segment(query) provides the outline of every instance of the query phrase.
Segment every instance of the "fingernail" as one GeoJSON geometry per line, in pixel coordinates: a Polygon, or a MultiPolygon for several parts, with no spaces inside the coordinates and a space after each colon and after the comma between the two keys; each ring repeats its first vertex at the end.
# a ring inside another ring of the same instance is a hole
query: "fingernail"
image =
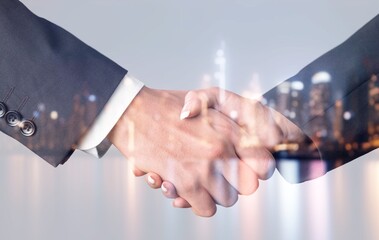
{"type": "Polygon", "coordinates": [[[152,185],[156,184],[155,183],[155,180],[150,176],[148,176],[148,182],[152,185]]]}
{"type": "Polygon", "coordinates": [[[161,186],[162,191],[165,193],[169,192],[168,191],[168,190],[164,185],[163,183],[161,186]]]}
{"type": "Polygon", "coordinates": [[[190,111],[188,110],[184,111],[182,111],[180,117],[181,120],[183,120],[187,118],[190,114],[190,111]]]}

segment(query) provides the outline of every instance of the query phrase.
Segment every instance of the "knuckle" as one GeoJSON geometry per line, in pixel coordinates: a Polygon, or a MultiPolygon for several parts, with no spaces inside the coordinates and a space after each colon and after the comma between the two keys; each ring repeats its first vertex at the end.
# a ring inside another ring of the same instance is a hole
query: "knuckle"
{"type": "Polygon", "coordinates": [[[187,194],[188,195],[192,195],[192,194],[197,192],[199,190],[200,186],[198,183],[194,182],[187,182],[183,183],[183,184],[181,188],[182,192],[187,194]]]}
{"type": "Polygon", "coordinates": [[[273,158],[267,157],[261,161],[262,169],[262,180],[267,180],[272,175],[274,168],[274,162],[273,158]]]}
{"type": "Polygon", "coordinates": [[[223,205],[223,206],[228,208],[229,207],[233,207],[231,206],[235,205],[238,200],[238,195],[233,193],[234,194],[230,194],[225,201],[223,205]]]}
{"type": "Polygon", "coordinates": [[[217,159],[221,158],[224,154],[226,148],[226,144],[222,141],[218,141],[210,146],[209,153],[209,157],[212,159],[217,159]]]}
{"type": "Polygon", "coordinates": [[[217,93],[222,89],[220,87],[214,86],[216,87],[211,87],[210,90],[216,92],[217,93]]]}
{"type": "Polygon", "coordinates": [[[254,100],[250,100],[250,103],[257,108],[263,109],[267,109],[266,108],[260,101],[254,100]]]}
{"type": "Polygon", "coordinates": [[[189,90],[186,95],[189,96],[193,96],[197,94],[194,90],[189,90]]]}
{"type": "Polygon", "coordinates": [[[278,144],[282,143],[284,139],[284,134],[282,130],[277,126],[272,126],[274,127],[270,128],[270,131],[268,135],[266,135],[265,142],[266,142],[266,146],[271,148],[275,147],[278,144]]]}
{"type": "Polygon", "coordinates": [[[198,97],[197,92],[193,90],[189,90],[191,91],[188,91],[185,97],[186,102],[187,101],[195,99],[199,98],[198,97]]]}

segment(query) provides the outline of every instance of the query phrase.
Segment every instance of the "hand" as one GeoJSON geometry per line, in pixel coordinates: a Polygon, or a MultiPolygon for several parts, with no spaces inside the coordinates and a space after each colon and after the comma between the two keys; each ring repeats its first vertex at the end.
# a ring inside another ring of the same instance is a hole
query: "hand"
{"type": "Polygon", "coordinates": [[[206,115],[181,121],[179,117],[184,98],[186,92],[154,90],[144,87],[136,97],[112,130],[108,137],[115,146],[134,164],[137,169],[134,173],[155,172],[164,179],[175,185],[177,194],[186,199],[192,207],[195,214],[202,216],[212,216],[216,210],[216,203],[225,206],[231,206],[238,200],[238,194],[250,194],[258,188],[258,177],[241,158],[251,153],[242,154],[237,156],[234,145],[238,146],[242,129],[236,124],[219,112],[212,110],[206,115]]]}
{"type": "MultiPolygon", "coordinates": [[[[267,164],[274,164],[266,159],[272,159],[270,152],[276,144],[288,141],[302,142],[305,137],[301,130],[294,124],[279,113],[262,105],[260,102],[244,98],[236,94],[216,88],[212,88],[207,90],[191,91],[186,95],[185,102],[181,115],[184,118],[192,118],[197,116],[202,113],[207,112],[209,108],[216,109],[232,119],[242,128],[247,132],[241,140],[242,151],[249,151],[253,153],[252,157],[242,159],[253,171],[257,173],[260,179],[266,179],[271,175],[261,170],[268,169],[260,166],[267,164]],[[221,102],[220,96],[225,96],[225,101],[221,102]]],[[[179,197],[173,184],[168,181],[164,181],[162,187],[163,192],[166,197],[175,198],[174,206],[179,207],[188,207],[192,206],[182,197],[179,197]]],[[[155,173],[150,172],[147,177],[155,181],[149,181],[149,185],[154,188],[159,187],[162,182],[162,178],[155,173]]]]}

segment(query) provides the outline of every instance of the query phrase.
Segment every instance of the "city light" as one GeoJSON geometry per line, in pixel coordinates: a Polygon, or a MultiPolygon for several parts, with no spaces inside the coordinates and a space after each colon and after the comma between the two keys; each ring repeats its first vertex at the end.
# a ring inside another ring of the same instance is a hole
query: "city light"
{"type": "Polygon", "coordinates": [[[317,73],[312,77],[312,82],[313,84],[326,83],[330,82],[332,78],[330,74],[328,72],[322,71],[317,73]]]}
{"type": "Polygon", "coordinates": [[[90,102],[95,102],[97,98],[96,97],[96,96],[92,94],[92,95],[89,96],[88,99],[90,102]]]}
{"type": "MultiPolygon", "coordinates": [[[[217,69],[215,73],[214,72],[214,77],[217,82],[219,87],[222,89],[226,89],[226,59],[224,55],[225,54],[224,47],[225,49],[225,44],[223,43],[222,42],[221,47],[218,51],[217,49],[217,56],[215,59],[215,64],[217,69]]],[[[221,103],[225,101],[225,95],[224,91],[220,91],[219,100],[221,103]]]]}
{"type": "MultiPolygon", "coordinates": [[[[283,143],[273,148],[278,152],[286,152],[293,157],[298,159],[310,157],[319,157],[319,151],[326,153],[331,160],[335,160],[336,164],[340,164],[341,159],[349,159],[355,156],[360,156],[369,149],[379,146],[379,83],[377,75],[372,76],[367,87],[367,92],[358,96],[364,99],[366,93],[369,103],[369,114],[368,119],[364,119],[360,125],[363,132],[351,132],[350,129],[353,117],[357,120],[358,115],[354,115],[356,109],[348,102],[343,98],[343,92],[338,89],[332,89],[332,73],[325,71],[317,71],[308,79],[286,81],[277,86],[276,90],[276,94],[262,97],[259,74],[254,72],[248,87],[242,91],[242,96],[251,99],[258,100],[281,113],[298,126],[303,126],[306,135],[310,136],[317,147],[299,142],[287,142],[283,143]]],[[[226,89],[226,77],[227,61],[225,57],[225,45],[223,42],[221,47],[216,51],[214,79],[216,84],[222,89],[226,89]]],[[[204,75],[202,81],[202,87],[209,87],[213,79],[210,75],[204,75]]],[[[238,119],[238,111],[231,111],[228,116],[234,119],[238,119]]],[[[222,102],[225,98],[225,94],[222,90],[219,97],[222,102]]],[[[250,139],[244,139],[243,143],[251,146],[250,139]]],[[[207,111],[207,106],[203,106],[203,112],[207,111]]],[[[257,139],[254,139],[253,144],[257,144],[257,139]]]]}
{"type": "Polygon", "coordinates": [[[291,84],[291,88],[294,90],[298,91],[302,91],[304,89],[304,85],[303,82],[299,81],[293,81],[291,84]]]}
{"type": "Polygon", "coordinates": [[[39,105],[38,103],[37,109],[38,107],[38,111],[43,112],[44,112],[46,108],[45,104],[41,103],[39,105]]]}
{"type": "Polygon", "coordinates": [[[349,119],[350,121],[352,117],[352,113],[348,111],[346,111],[345,113],[344,111],[343,118],[348,121],[349,119]]]}
{"type": "Polygon", "coordinates": [[[58,112],[57,111],[53,111],[50,113],[50,117],[53,121],[54,120],[58,119],[58,112]]]}

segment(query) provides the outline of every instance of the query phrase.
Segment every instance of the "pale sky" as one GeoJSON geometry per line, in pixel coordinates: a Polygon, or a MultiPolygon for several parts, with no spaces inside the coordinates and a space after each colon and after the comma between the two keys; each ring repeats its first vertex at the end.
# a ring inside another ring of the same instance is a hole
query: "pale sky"
{"type": "MultiPolygon", "coordinates": [[[[213,240],[239,239],[243,240],[304,239],[379,239],[379,177],[378,151],[343,166],[314,181],[297,185],[287,184],[276,172],[270,180],[261,183],[261,188],[252,196],[242,198],[232,209],[220,209],[213,219],[204,219],[194,216],[191,211],[174,209],[158,190],[153,191],[147,187],[143,179],[135,179],[126,160],[113,148],[103,159],[99,160],[77,151],[66,164],[55,169],[10,138],[0,134],[2,154],[0,164],[0,239],[46,239],[53,240],[98,239],[213,240]]],[[[213,74],[213,60],[222,40],[226,45],[228,88],[241,93],[248,86],[253,74],[260,76],[262,89],[266,90],[296,73],[317,57],[341,43],[367,22],[379,13],[379,0],[373,0],[214,0],[44,0],[24,0],[27,6],[39,15],[65,28],[96,49],[117,62],[150,87],[166,89],[186,89],[199,88],[203,74],[213,74]]]]}

